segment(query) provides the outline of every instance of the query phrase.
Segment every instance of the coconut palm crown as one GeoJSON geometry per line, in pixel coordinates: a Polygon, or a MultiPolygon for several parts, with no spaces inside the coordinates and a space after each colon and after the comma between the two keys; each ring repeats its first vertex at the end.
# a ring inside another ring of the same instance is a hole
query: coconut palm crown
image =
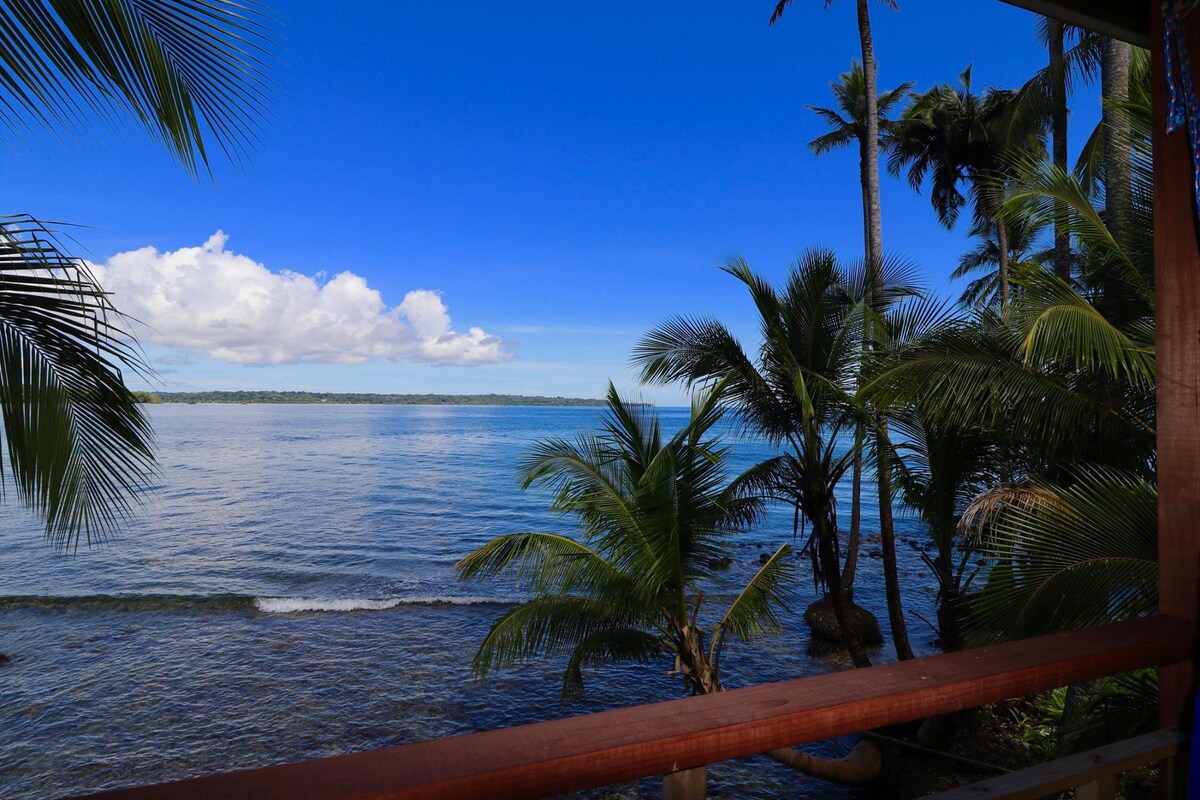
{"type": "Polygon", "coordinates": [[[579,522],[578,537],[546,532],[519,532],[496,537],[460,561],[456,569],[463,579],[489,579],[507,573],[535,596],[507,612],[494,623],[475,656],[474,670],[481,677],[503,665],[546,656],[567,655],[562,694],[575,697],[583,692],[583,668],[589,665],[674,659],[674,669],[691,693],[719,692],[722,646],[730,634],[744,641],[779,629],[778,612],[788,603],[794,570],[788,544],[776,549],[711,626],[701,614],[705,587],[719,580],[717,572],[727,557],[729,538],[751,526],[764,511],[764,501],[746,489],[749,482],[726,475],[726,448],[709,432],[721,420],[720,387],[696,396],[689,423],[668,439],[656,415],[645,406],[623,400],[610,383],[602,431],[573,440],[549,439],[539,442],[522,464],[524,487],[543,487],[554,492],[553,509],[574,517],[579,522]]]}

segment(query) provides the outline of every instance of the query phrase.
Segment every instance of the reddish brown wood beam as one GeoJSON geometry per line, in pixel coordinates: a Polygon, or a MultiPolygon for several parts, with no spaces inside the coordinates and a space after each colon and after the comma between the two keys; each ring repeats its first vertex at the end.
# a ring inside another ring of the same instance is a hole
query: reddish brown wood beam
{"type": "Polygon", "coordinates": [[[1119,39],[1143,47],[1149,47],[1152,40],[1149,29],[1148,16],[1151,0],[1005,0],[1005,2],[1119,39]]]}
{"type": "MultiPolygon", "coordinates": [[[[1167,137],[1165,127],[1167,94],[1165,85],[1162,47],[1152,48],[1152,86],[1154,102],[1154,197],[1156,308],[1160,597],[1161,612],[1195,624],[1200,617],[1200,365],[1200,241],[1194,201],[1194,169],[1185,131],[1167,137]]],[[[1186,661],[1161,671],[1161,719],[1164,727],[1189,726],[1186,716],[1194,684],[1195,662],[1186,661]]],[[[1200,11],[1185,18],[1193,69],[1200,66],[1200,11]]],[[[1151,15],[1152,35],[1160,42],[1162,34],[1162,11],[1156,3],[1151,15]]]]}
{"type": "Polygon", "coordinates": [[[864,669],[847,671],[516,727],[305,762],[218,775],[102,794],[109,800],[240,798],[372,798],[518,798],[543,797],[726,760],[786,745],[818,740],[952,711],[1190,657],[1196,642],[1192,624],[1165,617],[1150,618],[864,669]]]}

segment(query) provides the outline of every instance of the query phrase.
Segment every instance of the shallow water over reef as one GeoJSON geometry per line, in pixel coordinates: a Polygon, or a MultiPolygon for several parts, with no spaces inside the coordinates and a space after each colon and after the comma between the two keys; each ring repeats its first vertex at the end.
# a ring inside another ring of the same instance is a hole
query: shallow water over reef
{"type": "MultiPolygon", "coordinates": [[[[348,752],[679,696],[680,685],[659,666],[603,668],[587,673],[587,698],[576,703],[559,701],[560,665],[540,661],[496,673],[481,683],[470,676],[470,657],[493,619],[519,597],[509,583],[460,584],[451,573],[454,561],[495,534],[528,529],[570,531],[570,522],[548,512],[545,495],[519,492],[515,472],[520,455],[540,436],[570,436],[596,426],[600,408],[166,405],[150,407],[160,442],[161,486],[126,536],[70,557],[53,554],[43,543],[38,522],[9,503],[0,508],[0,650],[13,660],[0,671],[0,798],[44,798],[348,752]]],[[[721,664],[729,687],[800,676],[834,668],[807,655],[807,636],[796,609],[795,624],[779,637],[728,648],[721,664]]],[[[711,767],[710,797],[847,797],[845,791],[803,778],[758,756],[711,767]]],[[[759,556],[793,535],[790,510],[778,509],[759,530],[736,542],[726,585],[711,587],[710,610],[717,612],[758,564],[759,556]]],[[[901,544],[901,569],[910,611],[932,618],[930,580],[914,546],[901,544]]],[[[886,622],[879,561],[864,556],[855,598],[886,622]]],[[[764,443],[735,441],[733,469],[740,470],[771,453],[764,443]]],[[[619,789],[626,796],[658,797],[658,781],[648,780],[619,789]]],[[[899,538],[922,544],[917,523],[901,516],[899,538]]],[[[929,630],[913,615],[914,644],[928,650],[929,630]]],[[[865,492],[864,532],[875,530],[874,497],[865,492]]],[[[686,410],[663,409],[666,428],[684,423],[686,410]]],[[[810,580],[800,580],[800,606],[815,597],[810,580]]],[[[840,756],[850,745],[843,740],[816,747],[840,756]]]]}

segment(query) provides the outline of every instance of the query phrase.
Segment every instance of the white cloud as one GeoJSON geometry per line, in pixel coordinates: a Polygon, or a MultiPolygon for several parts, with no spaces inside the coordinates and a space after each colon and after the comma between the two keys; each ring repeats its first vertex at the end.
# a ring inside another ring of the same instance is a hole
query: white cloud
{"type": "Polygon", "coordinates": [[[421,289],[408,292],[399,306],[389,308],[362,276],[343,271],[324,281],[285,270],[274,272],[249,257],[225,250],[227,236],[219,230],[201,246],[161,252],[149,247],[113,255],[104,265],[93,265],[98,280],[112,295],[117,308],[147,326],[136,331],[142,340],[218,360],[249,365],[304,363],[359,364],[378,359],[410,360],[447,365],[476,365],[510,360],[503,341],[473,326],[465,333],[453,331],[449,314],[439,292],[421,289]]]}

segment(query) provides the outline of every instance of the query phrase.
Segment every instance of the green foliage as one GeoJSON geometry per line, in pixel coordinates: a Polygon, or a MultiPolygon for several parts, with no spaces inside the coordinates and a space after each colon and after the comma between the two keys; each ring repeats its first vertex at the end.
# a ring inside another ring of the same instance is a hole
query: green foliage
{"type": "MultiPolygon", "coordinates": [[[[124,385],[123,370],[148,375],[149,369],[119,314],[80,258],[72,257],[49,226],[27,215],[0,216],[0,402],[10,473],[22,501],[45,518],[48,540],[61,549],[75,548],[81,538],[89,544],[119,530],[149,483],[154,467],[153,434],[136,398],[124,385]]],[[[234,160],[253,142],[269,90],[268,63],[272,37],[259,7],[191,0],[12,0],[0,7],[0,89],[4,103],[3,128],[10,143],[17,144],[36,127],[59,133],[89,133],[91,118],[110,124],[119,116],[133,119],[163,143],[190,174],[210,164],[206,141],[214,141],[234,160]]]]}
{"type": "Polygon", "coordinates": [[[48,541],[62,550],[76,547],[80,538],[90,544],[118,530],[149,483],[154,464],[152,431],[135,398],[123,382],[122,368],[147,375],[149,369],[125,328],[125,321],[90,275],[85,263],[64,253],[51,229],[29,216],[0,217],[0,401],[10,473],[21,501],[45,517],[48,541]]]}
{"type": "MultiPolygon", "coordinates": [[[[831,84],[837,108],[807,106],[832,130],[809,142],[809,148],[818,156],[842,147],[865,142],[867,138],[867,112],[865,75],[861,62],[854,60],[849,72],[841,74],[838,81],[831,84]]],[[[890,124],[887,115],[905,96],[913,87],[913,82],[907,82],[878,96],[877,109],[880,132],[887,131],[890,124]]]]}
{"type": "Polygon", "coordinates": [[[160,392],[155,394],[164,403],[230,403],[253,404],[322,404],[414,405],[543,406],[603,406],[606,401],[585,398],[529,396],[496,394],[455,395],[435,394],[403,394],[347,393],[260,390],[249,391],[160,392]]]}
{"type": "Polygon", "coordinates": [[[1126,619],[1153,612],[1157,605],[1157,492],[1154,485],[1140,476],[1103,468],[1081,469],[1067,487],[1038,481],[985,493],[976,499],[966,521],[978,532],[978,550],[994,562],[986,585],[975,600],[975,614],[981,626],[1012,636],[1026,636],[1126,619]]]}
{"type": "Polygon", "coordinates": [[[120,116],[134,119],[156,137],[191,174],[211,163],[206,141],[215,141],[226,155],[236,161],[257,142],[271,94],[274,36],[269,19],[258,4],[215,3],[204,0],[9,0],[0,11],[0,65],[7,111],[3,119],[11,140],[21,138],[33,125],[67,133],[91,134],[90,116],[110,123],[120,116]]]}
{"type": "Polygon", "coordinates": [[[726,447],[709,433],[721,419],[720,388],[696,396],[689,425],[666,440],[656,415],[645,406],[624,401],[610,384],[602,433],[569,439],[547,439],[536,444],[521,466],[525,487],[541,487],[553,492],[553,509],[577,520],[579,539],[540,531],[498,536],[461,560],[455,569],[464,580],[484,580],[511,574],[517,587],[535,595],[496,620],[476,655],[473,668],[481,678],[498,666],[545,656],[566,655],[563,695],[576,696],[583,691],[583,666],[626,661],[645,663],[666,655],[674,657],[690,691],[718,691],[720,646],[728,634],[745,639],[774,632],[780,626],[776,610],[788,602],[793,568],[787,544],[762,566],[712,628],[707,653],[699,617],[703,597],[699,583],[715,581],[728,552],[727,540],[752,525],[762,515],[763,502],[742,478],[730,481],[725,472],[726,447]]]}

